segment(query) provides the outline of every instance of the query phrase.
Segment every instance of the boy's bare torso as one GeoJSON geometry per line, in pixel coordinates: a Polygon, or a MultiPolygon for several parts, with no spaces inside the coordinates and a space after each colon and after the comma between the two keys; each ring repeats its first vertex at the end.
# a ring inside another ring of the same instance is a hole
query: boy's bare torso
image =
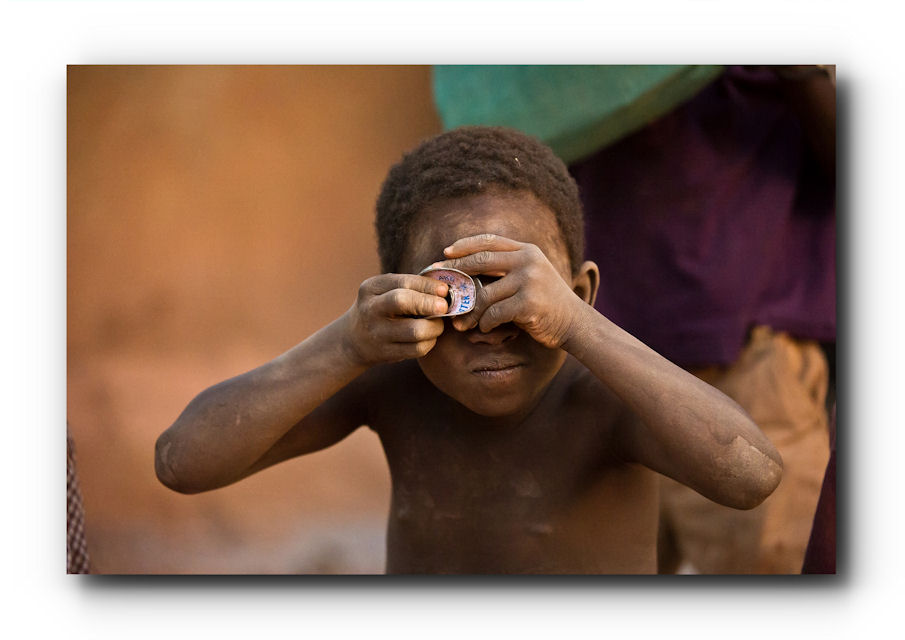
{"type": "Polygon", "coordinates": [[[617,454],[616,431],[620,417],[618,400],[582,365],[569,357],[532,412],[518,424],[478,416],[438,391],[424,376],[416,363],[410,361],[378,368],[369,375],[369,426],[379,435],[387,457],[393,484],[388,530],[387,573],[653,573],[656,569],[657,486],[654,473],[642,466],[625,462],[617,454]]]}

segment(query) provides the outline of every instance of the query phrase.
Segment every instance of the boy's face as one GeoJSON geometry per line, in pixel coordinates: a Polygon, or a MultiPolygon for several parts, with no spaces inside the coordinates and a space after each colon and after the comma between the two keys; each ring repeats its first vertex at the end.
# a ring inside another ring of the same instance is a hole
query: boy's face
{"type": "MultiPolygon", "coordinates": [[[[477,328],[463,332],[455,330],[446,318],[445,329],[428,355],[418,360],[422,371],[437,388],[475,413],[494,417],[527,415],[536,405],[544,391],[564,362],[565,351],[544,347],[513,324],[504,324],[485,334],[477,328]]],[[[417,273],[426,266],[444,259],[443,249],[462,238],[489,233],[536,245],[553,265],[564,280],[572,286],[571,268],[567,249],[553,213],[531,193],[497,191],[435,203],[420,213],[411,229],[401,266],[404,272],[417,273]]]]}

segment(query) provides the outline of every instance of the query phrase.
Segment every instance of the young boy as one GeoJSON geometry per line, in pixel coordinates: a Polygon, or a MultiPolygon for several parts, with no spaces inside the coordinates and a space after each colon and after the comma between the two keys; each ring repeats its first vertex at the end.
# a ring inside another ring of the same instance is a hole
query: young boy
{"type": "Polygon", "coordinates": [[[161,482],[178,492],[193,493],[224,486],[281,461],[332,446],[363,424],[378,433],[393,479],[387,543],[387,573],[655,573],[659,472],[720,503],[745,510],[759,504],[780,483],[782,464],[778,453],[745,413],[729,398],[666,360],[603,317],[592,306],[600,276],[595,263],[583,261],[583,220],[577,189],[561,160],[537,140],[507,129],[468,126],[439,135],[410,152],[389,172],[377,203],[377,227],[383,274],[366,280],[348,312],[274,360],[201,392],[156,443],[156,471],[161,482]],[[445,319],[447,284],[418,273],[430,266],[459,269],[481,281],[473,311],[445,319]]]}

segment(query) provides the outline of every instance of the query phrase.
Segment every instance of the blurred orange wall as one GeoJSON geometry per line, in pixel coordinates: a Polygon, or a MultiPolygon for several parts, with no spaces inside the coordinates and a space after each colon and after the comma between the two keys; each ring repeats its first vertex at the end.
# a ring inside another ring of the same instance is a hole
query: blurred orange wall
{"type": "Polygon", "coordinates": [[[363,429],[329,450],[285,463],[228,488],[194,496],[177,495],[158,483],[153,472],[153,443],[195,394],[207,386],[264,363],[338,316],[353,302],[359,282],[378,271],[373,228],[374,202],[386,171],[410,146],[441,129],[430,98],[430,71],[425,67],[77,67],[68,70],[67,161],[68,424],[75,442],[93,570],[100,573],[221,573],[380,572],[383,568],[383,540],[390,479],[375,435],[363,429]]]}

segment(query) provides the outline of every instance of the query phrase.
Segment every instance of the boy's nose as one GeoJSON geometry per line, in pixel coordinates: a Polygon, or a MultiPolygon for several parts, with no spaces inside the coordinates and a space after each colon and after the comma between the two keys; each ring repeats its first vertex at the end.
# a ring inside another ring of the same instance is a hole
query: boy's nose
{"type": "Polygon", "coordinates": [[[483,333],[477,327],[467,332],[466,334],[469,341],[474,344],[478,344],[499,345],[516,337],[520,330],[514,323],[508,323],[499,326],[487,333],[483,333]]]}

